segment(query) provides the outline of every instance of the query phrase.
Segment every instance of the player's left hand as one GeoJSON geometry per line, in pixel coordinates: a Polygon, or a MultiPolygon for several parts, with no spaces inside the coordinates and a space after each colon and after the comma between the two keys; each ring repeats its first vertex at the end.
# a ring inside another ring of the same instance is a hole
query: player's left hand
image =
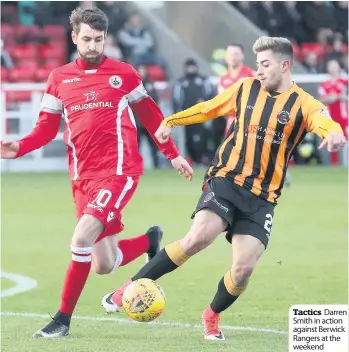
{"type": "Polygon", "coordinates": [[[323,147],[327,145],[327,150],[330,152],[334,152],[338,151],[341,148],[345,146],[346,142],[346,138],[341,134],[337,132],[331,132],[322,142],[318,148],[318,149],[322,149],[323,147]]]}
{"type": "Polygon", "coordinates": [[[179,156],[174,159],[171,160],[172,166],[178,171],[180,175],[184,175],[189,181],[191,181],[193,176],[194,171],[193,170],[189,164],[182,156],[179,156]]]}

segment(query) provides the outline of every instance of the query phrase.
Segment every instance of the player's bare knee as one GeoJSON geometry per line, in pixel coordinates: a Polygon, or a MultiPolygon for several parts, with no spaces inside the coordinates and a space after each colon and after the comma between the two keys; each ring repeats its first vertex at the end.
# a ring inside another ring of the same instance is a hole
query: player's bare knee
{"type": "Polygon", "coordinates": [[[78,248],[82,248],[91,247],[92,245],[92,244],[88,239],[83,237],[84,236],[76,236],[74,235],[72,240],[71,242],[71,246],[78,247],[78,248]]]}
{"type": "Polygon", "coordinates": [[[181,246],[186,254],[191,255],[195,254],[199,252],[210,244],[210,242],[205,239],[198,238],[198,236],[193,236],[187,235],[187,236],[183,238],[180,242],[181,246]]]}
{"type": "Polygon", "coordinates": [[[77,247],[87,247],[92,246],[95,242],[97,238],[104,230],[104,226],[102,222],[92,215],[88,214],[84,214],[79,221],[75,229],[71,245],[77,247]]]}
{"type": "Polygon", "coordinates": [[[92,271],[99,275],[105,275],[111,273],[113,269],[113,263],[101,262],[103,263],[97,262],[98,263],[92,262],[92,271]]]}
{"type": "Polygon", "coordinates": [[[186,253],[191,255],[196,253],[209,246],[216,238],[227,226],[227,221],[225,220],[213,211],[205,208],[197,212],[194,219],[192,226],[185,238],[181,240],[181,244],[183,249],[186,253]]]}
{"type": "Polygon", "coordinates": [[[180,242],[183,249],[186,253],[191,255],[195,254],[199,252],[211,244],[215,237],[211,233],[209,224],[205,221],[200,221],[200,223],[196,223],[196,226],[192,228],[184,238],[180,242]]]}
{"type": "Polygon", "coordinates": [[[248,281],[254,270],[255,265],[248,263],[240,263],[242,264],[237,264],[233,266],[232,265],[231,272],[232,280],[237,287],[241,287],[246,285],[248,281]]]}

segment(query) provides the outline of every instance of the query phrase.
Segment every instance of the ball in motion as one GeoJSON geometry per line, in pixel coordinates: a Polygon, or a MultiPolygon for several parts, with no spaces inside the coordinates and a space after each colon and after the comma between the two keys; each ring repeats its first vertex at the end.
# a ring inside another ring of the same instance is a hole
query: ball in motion
{"type": "Polygon", "coordinates": [[[298,152],[300,156],[306,159],[310,158],[314,151],[314,146],[312,144],[308,143],[303,143],[305,144],[301,144],[298,148],[298,152]]]}
{"type": "Polygon", "coordinates": [[[155,319],[161,315],[165,307],[165,295],[163,290],[154,280],[142,278],[143,279],[136,280],[129,285],[124,292],[122,301],[123,307],[126,312],[131,319],[141,322],[149,322],[155,319]]]}

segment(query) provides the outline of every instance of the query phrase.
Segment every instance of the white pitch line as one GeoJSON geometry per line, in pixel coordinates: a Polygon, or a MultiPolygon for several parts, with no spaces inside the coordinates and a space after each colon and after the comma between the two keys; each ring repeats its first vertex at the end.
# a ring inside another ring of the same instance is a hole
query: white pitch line
{"type": "MultiPolygon", "coordinates": [[[[138,322],[128,319],[118,318],[100,317],[78,316],[73,316],[73,319],[81,320],[94,321],[105,321],[128,325],[133,324],[164,326],[176,327],[201,329],[203,327],[201,325],[193,324],[188,324],[177,322],[170,322],[154,321],[150,323],[142,323],[138,322]]],[[[267,333],[283,335],[287,335],[289,333],[286,331],[271,329],[253,327],[233,326],[228,325],[224,325],[220,327],[225,330],[232,330],[245,331],[257,333],[267,333]]],[[[36,313],[16,312],[0,312],[1,315],[6,316],[14,316],[30,318],[50,318],[46,315],[36,313]]]]}
{"type": "Polygon", "coordinates": [[[8,289],[1,291],[1,298],[12,296],[21,293],[28,291],[36,287],[37,285],[37,281],[28,277],[22,275],[4,272],[1,272],[1,277],[9,280],[15,283],[16,285],[8,289]]]}

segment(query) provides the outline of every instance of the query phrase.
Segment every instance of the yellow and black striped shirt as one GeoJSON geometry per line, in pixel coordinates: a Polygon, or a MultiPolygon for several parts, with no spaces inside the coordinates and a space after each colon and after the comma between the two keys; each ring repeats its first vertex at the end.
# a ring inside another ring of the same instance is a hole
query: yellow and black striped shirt
{"type": "Polygon", "coordinates": [[[294,83],[288,91],[272,94],[262,88],[259,80],[255,78],[247,78],[238,82],[211,100],[199,104],[169,117],[163,121],[163,125],[170,127],[204,122],[217,117],[233,114],[237,117],[229,130],[224,140],[218,149],[212,164],[207,173],[207,178],[220,177],[225,177],[271,203],[275,203],[281,193],[289,160],[296,146],[301,143],[307,132],[313,132],[324,138],[332,131],[343,133],[339,125],[331,119],[324,105],[294,83]]]}

